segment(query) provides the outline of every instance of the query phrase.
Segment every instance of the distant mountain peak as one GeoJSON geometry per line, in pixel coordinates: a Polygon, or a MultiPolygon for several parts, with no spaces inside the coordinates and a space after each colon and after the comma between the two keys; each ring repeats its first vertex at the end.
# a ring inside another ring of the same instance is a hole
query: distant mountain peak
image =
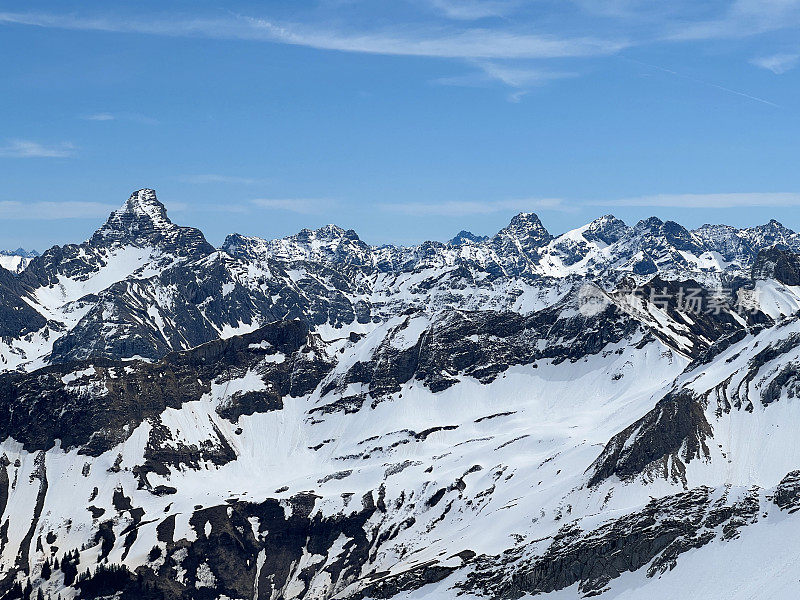
{"type": "Polygon", "coordinates": [[[611,244],[620,240],[626,234],[631,230],[625,222],[617,218],[614,215],[608,214],[596,219],[587,225],[583,234],[584,238],[591,241],[601,241],[607,244],[611,244]]]}
{"type": "Polygon", "coordinates": [[[149,221],[155,226],[170,226],[172,224],[167,215],[166,207],[158,200],[155,190],[146,188],[134,191],[123,206],[112,214],[107,223],[121,224],[120,223],[130,222],[132,218],[138,221],[145,220],[149,221]]]}
{"type": "Polygon", "coordinates": [[[147,216],[153,219],[164,219],[169,221],[166,214],[166,208],[157,198],[155,190],[147,188],[143,188],[132,193],[122,210],[143,216],[147,216]]]}
{"type": "Polygon", "coordinates": [[[0,256],[14,256],[31,259],[40,255],[36,250],[27,250],[21,247],[14,250],[4,250],[0,249],[0,256]]]}
{"type": "Polygon", "coordinates": [[[122,240],[147,236],[159,231],[169,230],[175,227],[167,216],[166,208],[158,199],[154,190],[146,188],[134,191],[122,207],[111,214],[105,224],[95,234],[94,240],[122,240]]]}
{"type": "Polygon", "coordinates": [[[362,241],[353,229],[346,230],[336,225],[330,224],[316,229],[303,229],[291,236],[270,240],[238,234],[231,234],[226,237],[221,249],[232,256],[253,258],[263,258],[267,256],[287,260],[322,260],[331,262],[364,264],[370,260],[370,247],[362,241]]]}
{"type": "Polygon", "coordinates": [[[507,229],[532,228],[539,228],[544,229],[544,228],[537,214],[532,212],[520,212],[512,218],[507,229]]]}
{"type": "Polygon", "coordinates": [[[95,246],[122,245],[159,247],[163,250],[169,249],[172,253],[178,255],[191,254],[197,251],[206,254],[214,250],[199,230],[189,227],[182,227],[172,223],[168,217],[166,208],[158,199],[154,189],[144,188],[132,193],[122,207],[112,213],[106,222],[91,238],[90,243],[95,246]]]}
{"type": "Polygon", "coordinates": [[[662,220],[655,216],[650,217],[645,219],[640,220],[635,226],[635,230],[651,230],[658,229],[665,224],[662,220]]]}
{"type": "Polygon", "coordinates": [[[786,227],[775,219],[771,219],[768,223],[754,227],[742,230],[742,234],[752,242],[762,246],[765,245],[771,245],[792,246],[796,243],[798,236],[794,231],[786,227]]]}
{"type": "Polygon", "coordinates": [[[353,241],[359,241],[360,239],[354,229],[346,230],[339,226],[334,224],[328,224],[316,229],[303,229],[292,237],[300,241],[320,240],[318,241],[328,242],[346,239],[353,241]]]}
{"type": "Polygon", "coordinates": [[[537,214],[530,212],[521,212],[512,218],[508,226],[499,231],[497,236],[504,237],[513,237],[517,239],[525,246],[542,246],[553,238],[541,222],[537,214]]]}
{"type": "Polygon", "coordinates": [[[456,246],[460,246],[469,243],[480,243],[487,240],[489,238],[486,236],[480,236],[476,235],[469,231],[465,230],[462,230],[448,242],[451,245],[456,246]]]}

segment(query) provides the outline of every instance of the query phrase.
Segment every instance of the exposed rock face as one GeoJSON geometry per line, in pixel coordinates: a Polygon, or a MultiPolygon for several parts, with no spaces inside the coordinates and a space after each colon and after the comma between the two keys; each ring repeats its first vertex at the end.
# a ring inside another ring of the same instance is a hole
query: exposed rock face
{"type": "Polygon", "coordinates": [[[304,395],[314,389],[332,366],[312,354],[316,341],[309,337],[307,326],[299,321],[285,321],[270,324],[248,335],[211,342],[181,353],[170,354],[157,363],[98,360],[56,365],[31,373],[7,373],[0,376],[0,437],[16,439],[29,451],[48,450],[58,442],[63,449],[78,448],[80,454],[98,456],[120,443],[144,420],[158,417],[167,407],[178,409],[185,403],[198,401],[216,385],[250,372],[266,384],[263,390],[251,391],[224,397],[217,408],[219,414],[234,421],[243,414],[280,409],[283,395],[304,395]]]}
{"type": "Polygon", "coordinates": [[[584,531],[576,524],[565,525],[552,540],[542,555],[518,561],[513,572],[503,574],[504,557],[481,557],[478,561],[479,568],[468,578],[467,589],[481,589],[498,598],[517,598],[526,593],[539,594],[565,589],[577,583],[579,592],[588,597],[600,595],[615,577],[647,567],[647,577],[658,576],[674,568],[682,554],[720,539],[726,541],[738,537],[740,529],[758,522],[760,505],[766,501],[755,487],[738,496],[726,489],[720,497],[715,497],[715,489],[699,487],[690,491],[650,501],[642,510],[611,521],[594,531],[584,531]]]}
{"type": "Polygon", "coordinates": [[[470,243],[479,243],[484,241],[488,239],[488,236],[478,236],[466,230],[462,230],[455,236],[448,243],[454,246],[459,246],[470,243]]]}
{"type": "Polygon", "coordinates": [[[232,234],[215,250],[198,230],[173,224],[152,190],[139,190],[85,243],[51,248],[18,273],[0,268],[0,597],[125,598],[195,598],[327,600],[382,598],[518,598],[551,593],[610,597],[635,583],[645,596],[660,585],[684,586],[686,564],[711,564],[726,595],[741,590],[751,578],[740,565],[757,564],[780,594],[795,587],[792,536],[767,544],[757,542],[774,531],[799,531],[800,483],[795,403],[800,395],[800,239],[777,222],[747,229],[707,225],[694,231],[653,217],[630,227],[609,214],[564,235],[552,236],[533,213],[521,213],[493,237],[462,232],[447,243],[425,242],[413,247],[369,246],[355,232],[332,225],[272,241],[232,234]]]}
{"type": "Polygon", "coordinates": [[[613,475],[623,480],[638,476],[645,472],[661,471],[657,473],[685,485],[685,464],[692,460],[709,457],[707,440],[712,437],[712,429],[706,419],[702,405],[688,393],[670,394],[662,399],[652,411],[613,438],[592,467],[593,474],[588,485],[595,485],[613,475]]]}
{"type": "Polygon", "coordinates": [[[45,327],[46,319],[26,301],[28,294],[26,290],[12,273],[0,267],[0,337],[19,338],[45,327]]]}
{"type": "Polygon", "coordinates": [[[759,252],[753,265],[752,270],[752,278],[758,280],[765,280],[774,279],[786,285],[793,286],[800,285],[800,260],[795,252],[784,250],[779,247],[775,247],[759,252]]]}
{"type": "MultiPolygon", "coordinates": [[[[555,365],[566,360],[574,361],[600,352],[607,346],[632,337],[639,328],[637,323],[623,314],[617,314],[611,306],[603,313],[588,319],[578,314],[563,318],[564,306],[556,306],[527,317],[514,313],[500,313],[488,311],[454,312],[432,323],[420,333],[412,345],[400,350],[393,343],[393,336],[389,336],[375,351],[370,361],[355,363],[342,380],[341,384],[360,383],[368,385],[371,397],[376,398],[399,391],[403,384],[414,378],[436,392],[444,390],[458,382],[458,376],[467,375],[487,385],[511,366],[531,364],[539,360],[551,359],[555,365]]],[[[405,322],[393,334],[402,336],[410,325],[405,322]]]]}

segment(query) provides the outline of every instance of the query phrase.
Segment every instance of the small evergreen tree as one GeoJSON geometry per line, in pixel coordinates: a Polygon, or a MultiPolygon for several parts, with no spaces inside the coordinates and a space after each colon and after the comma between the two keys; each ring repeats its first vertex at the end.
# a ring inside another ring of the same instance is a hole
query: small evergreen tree
{"type": "Polygon", "coordinates": [[[41,578],[46,581],[50,580],[51,574],[51,567],[49,562],[50,561],[46,559],[43,564],[41,570],[41,578]]]}

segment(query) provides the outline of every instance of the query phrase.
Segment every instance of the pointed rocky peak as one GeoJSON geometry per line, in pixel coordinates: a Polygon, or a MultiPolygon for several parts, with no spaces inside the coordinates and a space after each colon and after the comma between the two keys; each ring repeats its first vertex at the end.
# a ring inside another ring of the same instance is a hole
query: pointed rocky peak
{"type": "Polygon", "coordinates": [[[533,213],[521,212],[513,217],[508,226],[503,230],[505,231],[523,234],[530,232],[547,232],[540,220],[537,214],[533,213]]]}
{"type": "Polygon", "coordinates": [[[226,235],[226,237],[220,249],[231,256],[241,258],[248,258],[253,259],[260,258],[264,251],[258,251],[265,246],[266,241],[260,238],[247,236],[237,233],[226,235]]]}
{"type": "Polygon", "coordinates": [[[674,247],[680,250],[685,250],[689,251],[697,249],[696,243],[693,239],[691,234],[686,228],[674,221],[666,221],[662,228],[663,235],[674,247]]]}
{"type": "Polygon", "coordinates": [[[153,221],[158,221],[172,224],[167,217],[167,212],[165,207],[157,198],[155,190],[145,188],[137,191],[132,194],[121,210],[122,212],[129,213],[141,218],[147,218],[153,221]]]}
{"type": "Polygon", "coordinates": [[[276,248],[283,250],[279,253],[281,258],[311,260],[321,260],[332,263],[365,265],[370,263],[371,248],[361,240],[354,230],[346,230],[336,225],[330,224],[315,230],[305,229],[293,236],[279,240],[275,240],[276,248]]]}
{"type": "Polygon", "coordinates": [[[654,232],[659,231],[664,224],[664,222],[657,217],[653,216],[646,219],[641,220],[635,225],[634,229],[638,232],[654,232]]]}
{"type": "Polygon", "coordinates": [[[583,237],[590,241],[599,241],[609,245],[618,241],[626,235],[630,233],[630,229],[625,222],[609,214],[596,219],[587,225],[583,232],[583,237]]]}
{"type": "Polygon", "coordinates": [[[638,222],[633,231],[639,235],[661,238],[670,246],[678,250],[683,250],[693,252],[702,252],[702,249],[698,246],[691,233],[683,226],[673,221],[663,221],[655,216],[638,222]]]}
{"type": "Polygon", "coordinates": [[[756,249],[766,248],[770,246],[778,245],[794,249],[800,248],[800,240],[795,232],[785,226],[773,218],[767,224],[741,230],[742,236],[750,241],[756,249]]]}
{"type": "Polygon", "coordinates": [[[775,234],[794,234],[794,231],[786,227],[781,223],[775,219],[771,219],[768,223],[758,226],[752,228],[749,230],[756,231],[769,232],[775,234]]]}
{"type": "Polygon", "coordinates": [[[328,224],[315,230],[309,229],[303,229],[293,237],[299,241],[308,243],[314,241],[325,243],[338,243],[344,240],[348,240],[356,242],[361,241],[354,230],[346,230],[334,224],[328,224]]]}
{"type": "Polygon", "coordinates": [[[467,230],[462,230],[447,243],[453,246],[461,246],[467,244],[471,244],[480,243],[487,240],[488,236],[478,236],[467,230]]]}
{"type": "Polygon", "coordinates": [[[523,212],[513,217],[509,225],[501,230],[495,236],[495,240],[499,241],[511,239],[517,241],[524,250],[531,250],[546,245],[552,238],[535,213],[527,213],[523,212]]]}
{"type": "Polygon", "coordinates": [[[157,198],[155,191],[151,189],[142,189],[133,193],[122,207],[111,214],[104,226],[99,229],[93,237],[93,241],[124,241],[135,242],[138,238],[149,237],[156,233],[168,231],[175,228],[167,216],[166,208],[157,198]]]}
{"type": "Polygon", "coordinates": [[[145,188],[134,192],[120,209],[113,212],[103,226],[95,232],[89,243],[96,247],[120,246],[157,247],[176,256],[186,256],[198,253],[207,254],[214,251],[213,247],[206,241],[202,233],[194,228],[175,225],[168,218],[166,208],[158,199],[154,190],[145,188]]]}

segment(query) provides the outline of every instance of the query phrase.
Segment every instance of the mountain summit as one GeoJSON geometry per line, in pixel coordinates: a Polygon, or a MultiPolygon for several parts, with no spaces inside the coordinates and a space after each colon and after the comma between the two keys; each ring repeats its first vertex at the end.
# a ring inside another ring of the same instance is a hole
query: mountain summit
{"type": "Polygon", "coordinates": [[[149,189],[142,189],[133,193],[121,208],[113,212],[105,223],[93,236],[99,240],[103,239],[107,241],[130,241],[150,237],[155,234],[171,232],[176,226],[168,219],[166,207],[157,198],[155,190],[149,189]]]}
{"type": "Polygon", "coordinates": [[[207,243],[203,235],[198,229],[176,225],[168,218],[166,207],[158,200],[155,190],[144,188],[134,192],[120,209],[113,212],[103,226],[95,232],[90,241],[94,246],[125,245],[143,247],[149,246],[156,247],[165,252],[171,252],[178,256],[189,254],[213,252],[213,247],[207,243]]]}

